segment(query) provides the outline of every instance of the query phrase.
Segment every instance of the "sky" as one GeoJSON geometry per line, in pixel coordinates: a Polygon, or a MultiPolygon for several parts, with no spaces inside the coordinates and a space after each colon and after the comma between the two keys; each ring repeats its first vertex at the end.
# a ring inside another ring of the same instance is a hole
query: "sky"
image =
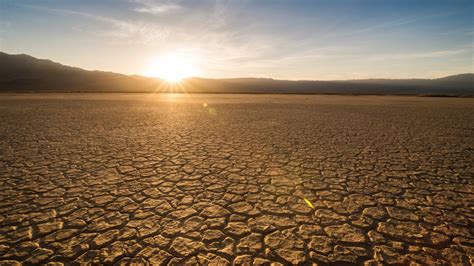
{"type": "Polygon", "coordinates": [[[227,1],[211,0],[176,1],[154,0],[84,0],[80,1],[58,0],[0,0],[0,51],[12,54],[25,54],[91,70],[100,70],[131,74],[143,74],[162,57],[172,54],[185,58],[195,69],[195,76],[214,78],[237,77],[261,77],[296,80],[320,80],[382,78],[435,78],[456,74],[473,72],[474,30],[473,24],[474,0],[425,0],[258,0],[227,1]]]}

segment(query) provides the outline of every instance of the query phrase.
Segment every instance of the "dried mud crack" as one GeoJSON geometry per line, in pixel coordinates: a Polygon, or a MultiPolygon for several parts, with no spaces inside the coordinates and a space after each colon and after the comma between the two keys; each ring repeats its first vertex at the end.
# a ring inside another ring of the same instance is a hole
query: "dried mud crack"
{"type": "Polygon", "coordinates": [[[181,95],[121,94],[37,94],[31,95],[0,95],[0,265],[57,263],[70,264],[154,264],[225,265],[229,264],[282,265],[303,263],[330,264],[380,264],[469,265],[474,263],[474,177],[473,159],[474,99],[361,96],[181,95]],[[305,197],[314,205],[314,210],[304,201],[305,197]]]}

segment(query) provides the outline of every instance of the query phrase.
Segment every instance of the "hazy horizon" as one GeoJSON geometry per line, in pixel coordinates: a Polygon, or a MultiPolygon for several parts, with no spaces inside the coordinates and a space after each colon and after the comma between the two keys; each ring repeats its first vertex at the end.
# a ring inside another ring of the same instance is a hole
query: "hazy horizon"
{"type": "Polygon", "coordinates": [[[294,80],[331,80],[377,78],[397,79],[402,78],[437,78],[456,74],[473,72],[473,46],[472,13],[474,5],[469,1],[347,1],[343,2],[315,1],[153,1],[141,0],[119,1],[84,1],[77,3],[70,1],[46,1],[42,2],[22,0],[18,1],[3,1],[0,22],[0,50],[12,54],[24,54],[90,70],[98,70],[158,77],[163,75],[173,79],[191,76],[207,78],[225,78],[248,77],[294,80]]]}

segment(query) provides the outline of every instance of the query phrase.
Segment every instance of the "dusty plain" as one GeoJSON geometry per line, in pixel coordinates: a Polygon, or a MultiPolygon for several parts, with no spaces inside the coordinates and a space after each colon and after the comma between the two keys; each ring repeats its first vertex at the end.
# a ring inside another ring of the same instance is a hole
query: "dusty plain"
{"type": "Polygon", "coordinates": [[[474,263],[474,99],[378,96],[240,95],[180,94],[0,94],[0,265],[35,264],[50,262],[96,264],[231,264],[282,265],[312,262],[319,264],[382,264],[469,265],[474,263]],[[305,198],[315,207],[310,207],[305,198]]]}

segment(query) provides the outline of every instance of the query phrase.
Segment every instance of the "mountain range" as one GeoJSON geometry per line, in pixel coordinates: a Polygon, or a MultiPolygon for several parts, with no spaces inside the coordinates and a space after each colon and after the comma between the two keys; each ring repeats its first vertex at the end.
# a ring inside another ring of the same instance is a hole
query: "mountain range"
{"type": "Polygon", "coordinates": [[[434,79],[363,79],[357,80],[323,81],[303,80],[299,81],[281,80],[262,78],[234,78],[228,79],[188,78],[175,85],[171,85],[160,79],[134,75],[126,75],[117,73],[100,71],[91,71],[65,65],[44,59],[39,59],[25,54],[15,55],[0,52],[0,92],[178,92],[201,93],[268,93],[323,94],[367,94],[384,95],[388,94],[401,95],[429,95],[474,96],[474,74],[470,73],[457,75],[434,79]]]}

